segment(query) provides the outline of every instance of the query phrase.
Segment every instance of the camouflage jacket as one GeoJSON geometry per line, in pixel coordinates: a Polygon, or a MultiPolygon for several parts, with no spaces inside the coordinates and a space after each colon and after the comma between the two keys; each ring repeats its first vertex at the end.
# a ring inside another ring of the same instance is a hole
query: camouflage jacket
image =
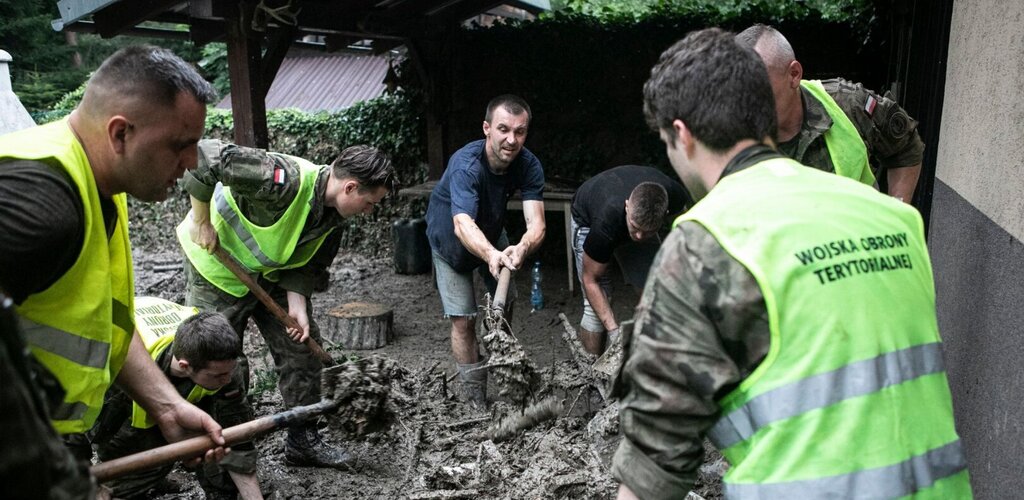
{"type": "MultiPolygon", "coordinates": [[[[620,421],[624,437],[613,459],[612,474],[643,499],[681,498],[692,488],[704,454],[702,445],[704,434],[721,416],[717,400],[732,390],[758,366],[768,352],[770,338],[767,309],[759,286],[748,270],[725,252],[715,239],[698,223],[684,222],[671,232],[659,250],[636,311],[634,328],[626,344],[626,357],[621,379],[620,421]]],[[[723,177],[779,154],[767,148],[756,147],[740,152],[723,171],[723,177]]]]}
{"type": "MultiPolygon", "coordinates": [[[[859,84],[840,79],[822,80],[824,88],[854,124],[866,146],[874,168],[884,169],[919,165],[923,159],[924,145],[917,131],[917,123],[893,100],[888,97],[881,97],[859,84]],[[872,111],[867,111],[871,103],[874,103],[872,111]]],[[[804,164],[828,172],[835,172],[823,135],[832,125],[832,121],[822,104],[805,89],[801,88],[804,111],[804,120],[800,132],[792,139],[779,145],[780,152],[804,164]]]]}
{"type": "MultiPolygon", "coordinates": [[[[204,140],[199,142],[199,159],[197,168],[185,175],[185,188],[191,196],[209,203],[218,182],[230,187],[239,208],[248,220],[257,225],[268,226],[274,223],[290,206],[299,190],[300,180],[299,166],[290,156],[231,144],[216,140],[204,140]],[[283,179],[280,173],[275,177],[276,171],[283,171],[283,179]]],[[[303,242],[305,235],[318,236],[331,227],[335,229],[311,260],[303,267],[280,271],[280,287],[310,297],[317,282],[323,282],[327,268],[332,263],[339,246],[345,221],[338,212],[323,205],[330,168],[323,167],[316,182],[310,212],[299,240],[303,242]]]]}

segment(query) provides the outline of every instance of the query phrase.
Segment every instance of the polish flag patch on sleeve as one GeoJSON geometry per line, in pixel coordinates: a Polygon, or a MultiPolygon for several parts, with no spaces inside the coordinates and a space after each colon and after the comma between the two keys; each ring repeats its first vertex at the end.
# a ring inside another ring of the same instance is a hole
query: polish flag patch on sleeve
{"type": "Polygon", "coordinates": [[[274,169],[273,176],[273,181],[275,185],[281,185],[285,184],[286,178],[286,174],[283,168],[278,167],[274,169]]]}
{"type": "Polygon", "coordinates": [[[872,116],[875,109],[877,105],[877,100],[872,96],[868,96],[864,109],[866,113],[870,116],[872,116]]]}

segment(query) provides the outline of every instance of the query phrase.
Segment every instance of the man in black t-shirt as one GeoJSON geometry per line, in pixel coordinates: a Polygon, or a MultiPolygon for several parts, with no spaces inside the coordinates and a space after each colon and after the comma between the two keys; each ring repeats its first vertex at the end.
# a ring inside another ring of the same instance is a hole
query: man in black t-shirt
{"type": "Polygon", "coordinates": [[[614,255],[628,283],[642,287],[659,244],[658,232],[667,220],[671,220],[689,205],[689,195],[681,184],[653,167],[627,165],[609,169],[586,181],[576,192],[571,206],[573,242],[577,270],[583,290],[584,310],[579,333],[581,342],[588,352],[599,355],[603,352],[608,331],[614,336],[619,329],[610,304],[611,281],[607,271],[614,255]]]}

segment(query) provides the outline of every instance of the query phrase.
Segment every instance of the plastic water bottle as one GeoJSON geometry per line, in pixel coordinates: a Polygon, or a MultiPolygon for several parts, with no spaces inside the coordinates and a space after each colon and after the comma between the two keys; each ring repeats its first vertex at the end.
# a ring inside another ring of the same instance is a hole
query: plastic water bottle
{"type": "Polygon", "coordinates": [[[534,312],[543,309],[544,305],[543,293],[541,286],[542,277],[541,270],[541,264],[539,260],[536,260],[533,266],[531,274],[532,279],[531,290],[531,304],[534,312]]]}

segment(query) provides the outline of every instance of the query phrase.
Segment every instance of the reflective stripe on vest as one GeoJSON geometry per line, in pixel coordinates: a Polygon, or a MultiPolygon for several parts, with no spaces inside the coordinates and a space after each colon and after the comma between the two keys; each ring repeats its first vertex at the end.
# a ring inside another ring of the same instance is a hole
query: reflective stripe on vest
{"type": "Polygon", "coordinates": [[[279,268],[282,264],[272,259],[265,254],[256,241],[254,236],[246,228],[237,212],[230,205],[224,191],[224,186],[218,182],[215,188],[213,198],[214,206],[217,211],[250,253],[257,259],[261,266],[268,268],[279,268]]]}
{"type": "Polygon", "coordinates": [[[55,376],[65,391],[64,401],[52,410],[52,423],[57,431],[64,434],[86,431],[92,426],[101,409],[105,392],[116,377],[126,358],[134,328],[132,314],[134,294],[126,194],[116,194],[110,200],[116,209],[117,221],[113,232],[108,239],[100,197],[88,158],[66,120],[16,132],[0,137],[0,158],[40,161],[64,173],[79,196],[83,215],[83,242],[81,250],[72,266],[47,289],[29,296],[16,310],[26,331],[30,349],[35,358],[55,376]]]}
{"type": "Polygon", "coordinates": [[[19,324],[28,343],[35,347],[57,355],[79,365],[99,369],[105,369],[111,347],[109,343],[87,338],[46,325],[40,324],[23,317],[19,317],[19,324]]]}
{"type": "Polygon", "coordinates": [[[904,461],[887,466],[861,470],[847,474],[807,480],[776,483],[747,484],[725,483],[724,490],[726,498],[763,499],[767,500],[787,498],[897,498],[911,495],[923,488],[933,486],[936,482],[966,471],[967,466],[959,439],[951,443],[912,457],[904,461]]]}
{"type": "MultiPolygon", "coordinates": [[[[277,281],[276,271],[301,267],[309,261],[334,229],[329,229],[311,239],[309,234],[303,234],[313,200],[316,195],[315,186],[321,171],[320,167],[300,158],[290,157],[300,168],[300,187],[292,203],[272,225],[267,227],[257,226],[246,220],[236,205],[230,189],[218,183],[211,201],[211,222],[219,237],[220,244],[245,268],[253,274],[259,274],[271,281],[277,281]]],[[[177,229],[178,240],[192,265],[207,281],[235,297],[245,296],[249,289],[214,257],[194,243],[189,234],[186,219],[177,229]]]]}
{"type": "Polygon", "coordinates": [[[932,276],[919,213],[863,184],[799,165],[790,159],[771,159],[722,178],[710,193],[676,221],[691,221],[702,225],[731,257],[744,266],[756,280],[764,300],[771,337],[766,358],[733,391],[717,399],[722,416],[708,434],[732,466],[723,479],[729,498],[871,498],[910,495],[931,498],[970,498],[970,485],[953,420],[951,397],[942,364],[932,276]],[[867,262],[897,262],[901,265],[858,266],[867,262]]]}
{"type": "Polygon", "coordinates": [[[830,95],[826,91],[819,80],[803,80],[800,85],[812,94],[824,107],[832,121],[832,126],[825,132],[824,137],[835,172],[838,175],[856,180],[868,185],[873,185],[876,180],[870,168],[867,149],[863,139],[850,119],[830,95]]]}
{"type": "Polygon", "coordinates": [[[848,399],[873,393],[888,387],[924,376],[944,371],[940,343],[935,342],[883,354],[875,358],[852,363],[835,370],[812,376],[758,395],[739,408],[723,416],[709,432],[709,436],[718,446],[727,448],[750,438],[764,426],[848,399]]]}

